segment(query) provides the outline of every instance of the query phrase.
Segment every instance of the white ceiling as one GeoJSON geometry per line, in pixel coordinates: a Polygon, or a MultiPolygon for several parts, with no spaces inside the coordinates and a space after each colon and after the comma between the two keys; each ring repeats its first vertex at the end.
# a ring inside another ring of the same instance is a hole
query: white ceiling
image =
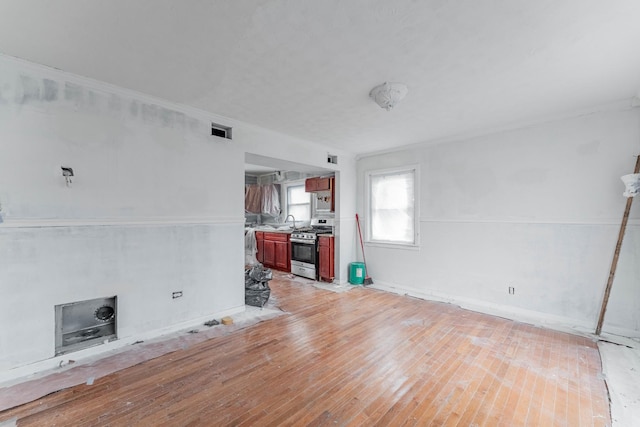
{"type": "Polygon", "coordinates": [[[321,175],[329,173],[333,171],[315,166],[306,165],[299,163],[276,158],[263,156],[251,153],[245,153],[245,173],[258,176],[276,171],[292,171],[299,172],[311,175],[321,175]]]}
{"type": "Polygon", "coordinates": [[[421,1],[399,0],[250,0],[234,1],[212,0],[0,0],[0,52],[76,73],[323,144],[361,153],[495,129],[631,98],[640,89],[640,0],[425,0],[421,1]],[[385,81],[400,81],[409,86],[407,98],[392,112],[383,111],[367,97],[371,88],[385,81]]]}
{"type": "Polygon", "coordinates": [[[272,173],[278,170],[277,168],[267,166],[248,164],[246,162],[244,166],[245,170],[245,174],[258,176],[267,174],[272,173]]]}

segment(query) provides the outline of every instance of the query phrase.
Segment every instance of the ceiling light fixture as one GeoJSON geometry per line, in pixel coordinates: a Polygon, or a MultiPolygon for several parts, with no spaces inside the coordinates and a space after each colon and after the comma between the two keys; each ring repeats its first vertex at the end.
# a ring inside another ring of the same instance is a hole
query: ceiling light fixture
{"type": "Polygon", "coordinates": [[[402,100],[406,96],[408,89],[406,85],[402,83],[386,82],[381,85],[374,87],[371,91],[369,95],[380,107],[388,111],[394,108],[398,102],[402,100]]]}

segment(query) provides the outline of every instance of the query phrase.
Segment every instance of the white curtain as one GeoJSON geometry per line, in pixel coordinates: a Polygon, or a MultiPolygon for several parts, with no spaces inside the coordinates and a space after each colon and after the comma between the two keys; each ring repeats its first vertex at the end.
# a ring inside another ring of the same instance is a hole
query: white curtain
{"type": "Polygon", "coordinates": [[[274,217],[279,216],[281,212],[279,192],[277,188],[274,184],[262,185],[262,211],[261,213],[270,215],[274,217]]]}
{"type": "Polygon", "coordinates": [[[273,184],[262,185],[256,184],[245,185],[245,211],[248,212],[258,214],[267,214],[275,217],[279,216],[281,211],[280,204],[280,198],[278,188],[273,184]]]}

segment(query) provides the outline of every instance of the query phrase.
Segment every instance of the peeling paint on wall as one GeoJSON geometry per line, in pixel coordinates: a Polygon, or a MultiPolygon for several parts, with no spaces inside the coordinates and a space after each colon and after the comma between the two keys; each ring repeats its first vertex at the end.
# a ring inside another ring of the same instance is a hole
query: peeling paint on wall
{"type": "Polygon", "coordinates": [[[200,128],[200,123],[198,120],[191,118],[188,119],[189,129],[192,131],[197,132],[200,128]]]}
{"type": "Polygon", "coordinates": [[[96,107],[98,104],[98,95],[93,91],[88,91],[88,97],[87,95],[88,101],[88,106],[92,107],[96,107]]]}
{"type": "Polygon", "coordinates": [[[57,100],[58,96],[58,83],[52,80],[48,79],[43,80],[44,89],[44,93],[43,100],[50,102],[57,100]]]}
{"type": "Polygon", "coordinates": [[[43,103],[53,104],[60,103],[63,109],[65,105],[73,107],[77,111],[81,109],[86,113],[90,112],[102,114],[107,113],[113,117],[118,117],[123,120],[138,120],[147,125],[158,127],[174,129],[179,132],[189,132],[193,135],[203,139],[208,137],[208,122],[188,115],[179,111],[159,105],[121,96],[116,93],[109,93],[98,90],[90,89],[80,84],[68,81],[59,81],[49,78],[35,77],[26,73],[20,73],[12,80],[5,80],[0,87],[0,105],[14,104],[19,105],[43,103]]]}
{"type": "Polygon", "coordinates": [[[176,126],[182,129],[186,129],[186,115],[183,113],[179,112],[175,112],[174,117],[176,126]]]}
{"type": "Polygon", "coordinates": [[[65,100],[75,102],[76,106],[82,105],[84,101],[83,96],[83,91],[82,87],[73,83],[67,82],[65,84],[65,100]]]}
{"type": "Polygon", "coordinates": [[[133,117],[137,117],[139,112],[139,106],[137,102],[136,101],[132,101],[130,104],[130,113],[133,117]]]}
{"type": "Polygon", "coordinates": [[[150,123],[154,123],[156,119],[157,115],[157,108],[155,105],[143,104],[142,107],[142,118],[144,122],[150,123]]]}
{"type": "Polygon", "coordinates": [[[40,86],[37,80],[29,76],[21,75],[20,80],[19,86],[21,91],[15,91],[16,97],[16,102],[19,104],[25,104],[34,101],[39,101],[40,97],[40,86]]]}
{"type": "Polygon", "coordinates": [[[108,105],[109,109],[114,112],[118,112],[121,111],[122,107],[122,99],[118,95],[112,94],[111,94],[109,98],[108,105]]]}

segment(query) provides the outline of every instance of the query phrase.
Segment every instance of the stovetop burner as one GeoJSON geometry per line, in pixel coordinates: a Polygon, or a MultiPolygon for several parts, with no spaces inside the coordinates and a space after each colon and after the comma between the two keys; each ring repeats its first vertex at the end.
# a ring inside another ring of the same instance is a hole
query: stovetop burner
{"type": "Polygon", "coordinates": [[[317,239],[317,234],[327,234],[333,232],[333,219],[311,219],[311,226],[306,227],[302,227],[294,230],[291,235],[292,238],[302,239],[313,240],[317,239]]]}

